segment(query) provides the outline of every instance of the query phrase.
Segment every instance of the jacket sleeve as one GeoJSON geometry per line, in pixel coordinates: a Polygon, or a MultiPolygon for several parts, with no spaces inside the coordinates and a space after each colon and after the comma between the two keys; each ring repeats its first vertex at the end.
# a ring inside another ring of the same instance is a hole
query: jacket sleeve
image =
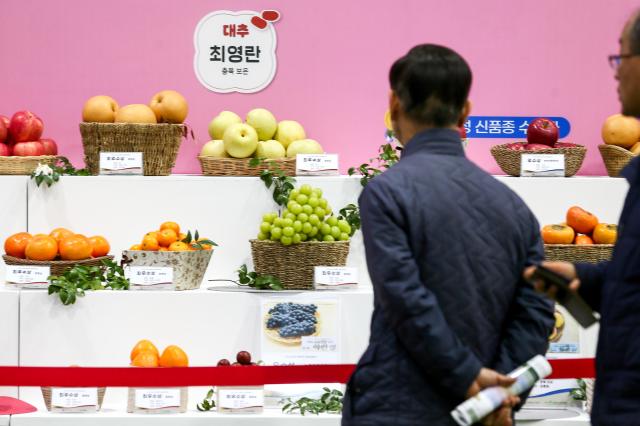
{"type": "Polygon", "coordinates": [[[410,247],[407,233],[409,228],[404,213],[398,206],[391,191],[381,186],[379,181],[372,181],[365,189],[359,200],[361,213],[363,235],[369,272],[376,294],[377,303],[384,317],[394,329],[399,340],[419,367],[422,374],[458,399],[464,399],[467,391],[483,366],[470,349],[465,346],[447,324],[435,295],[425,286],[420,277],[418,265],[410,247]]]}
{"type": "Polygon", "coordinates": [[[577,274],[580,281],[579,293],[590,306],[594,310],[599,312],[601,307],[601,290],[604,280],[605,273],[609,263],[608,261],[596,264],[582,263],[575,264],[577,274]]]}
{"type": "MultiPolygon", "coordinates": [[[[537,354],[545,354],[548,348],[548,340],[554,325],[554,313],[553,302],[545,296],[535,291],[532,285],[522,278],[522,271],[517,275],[520,277],[514,298],[509,310],[507,320],[497,358],[493,368],[502,373],[508,373],[537,354]]],[[[532,224],[529,233],[525,263],[525,267],[541,263],[544,257],[540,233],[536,219],[529,213],[532,224]]]]}

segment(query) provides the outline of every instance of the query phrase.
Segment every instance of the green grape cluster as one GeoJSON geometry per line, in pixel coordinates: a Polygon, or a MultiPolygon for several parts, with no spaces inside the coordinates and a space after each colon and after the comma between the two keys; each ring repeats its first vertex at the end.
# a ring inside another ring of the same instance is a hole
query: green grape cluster
{"type": "Polygon", "coordinates": [[[329,242],[350,240],[351,226],[346,220],[339,219],[334,215],[331,207],[322,195],[322,190],[305,184],[298,189],[291,190],[286,207],[283,211],[281,216],[274,212],[264,214],[257,238],[263,240],[280,241],[284,246],[300,243],[306,241],[322,241],[329,242]]]}

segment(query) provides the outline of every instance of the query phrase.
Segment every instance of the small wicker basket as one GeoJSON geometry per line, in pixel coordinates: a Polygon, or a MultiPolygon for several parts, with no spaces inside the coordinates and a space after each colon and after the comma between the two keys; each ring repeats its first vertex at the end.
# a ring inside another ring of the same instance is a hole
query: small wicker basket
{"type": "Polygon", "coordinates": [[[606,168],[607,172],[610,177],[618,177],[621,171],[635,156],[632,152],[624,148],[618,146],[602,144],[598,146],[598,147],[606,168]]]}
{"type": "Polygon", "coordinates": [[[43,155],[45,156],[26,156],[22,157],[18,156],[0,157],[0,175],[29,175],[37,168],[38,164],[53,166],[56,162],[58,158],[57,156],[43,155]]]}
{"type": "MultiPolygon", "coordinates": [[[[52,411],[52,387],[41,387],[41,390],[46,407],[48,411],[52,411]]],[[[96,412],[100,410],[102,406],[106,391],[106,387],[98,387],[97,390],[98,404],[96,408],[96,412]]],[[[69,408],[53,407],[53,411],[60,412],[90,412],[85,407],[69,408]]]]}
{"type": "Polygon", "coordinates": [[[266,160],[266,164],[262,164],[255,166],[250,165],[251,158],[243,159],[208,157],[198,156],[201,166],[203,175],[208,176],[259,176],[262,171],[268,169],[273,170],[278,168],[284,172],[286,176],[295,176],[296,172],[296,158],[287,158],[270,160],[266,160]]]}
{"type": "Polygon", "coordinates": [[[136,406],[136,391],[142,391],[146,388],[128,388],[127,413],[152,414],[165,414],[184,413],[187,411],[188,399],[188,387],[181,387],[179,388],[164,388],[167,389],[177,389],[180,393],[180,405],[176,407],[168,407],[152,409],[142,408],[136,406]]]}
{"type": "Polygon", "coordinates": [[[255,271],[262,275],[272,275],[280,279],[285,289],[296,289],[309,290],[314,288],[314,266],[345,266],[349,251],[349,241],[325,242],[303,242],[295,245],[285,246],[278,242],[270,241],[250,240],[255,271]]]}
{"type": "Polygon", "coordinates": [[[114,256],[110,255],[82,260],[64,261],[42,261],[23,259],[6,255],[3,255],[3,259],[6,265],[31,266],[49,266],[51,269],[51,275],[60,275],[77,265],[84,266],[101,266],[103,260],[113,260],[114,256]]]}
{"type": "Polygon", "coordinates": [[[521,158],[522,154],[565,154],[565,177],[569,177],[575,175],[581,167],[587,150],[584,146],[578,145],[574,147],[551,148],[534,151],[514,150],[506,147],[510,144],[494,145],[490,151],[492,155],[504,173],[516,177],[520,176],[521,168],[521,158]]]}
{"type": "Polygon", "coordinates": [[[81,122],[80,127],[84,150],[86,167],[91,174],[95,175],[99,174],[100,152],[143,152],[143,171],[145,176],[169,176],[176,160],[181,142],[186,133],[186,126],[182,124],[143,124],[121,123],[93,123],[81,122]]]}
{"type": "Polygon", "coordinates": [[[592,263],[597,263],[611,259],[614,245],[610,244],[576,245],[574,244],[544,244],[546,260],[557,261],[592,263]]]}

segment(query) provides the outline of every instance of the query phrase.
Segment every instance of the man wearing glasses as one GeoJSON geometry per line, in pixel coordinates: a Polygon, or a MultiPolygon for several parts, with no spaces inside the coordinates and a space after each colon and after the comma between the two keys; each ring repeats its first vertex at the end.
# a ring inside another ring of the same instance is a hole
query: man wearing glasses
{"type": "MultiPolygon", "coordinates": [[[[559,262],[544,262],[545,266],[571,279],[571,288],[578,293],[601,315],[599,339],[596,360],[596,377],[595,398],[591,416],[592,425],[623,425],[628,426],[640,424],[640,158],[634,158],[621,174],[629,181],[630,187],[619,222],[619,235],[611,260],[596,265],[559,262]]],[[[609,61],[616,72],[615,77],[618,82],[618,93],[623,115],[640,117],[640,13],[636,13],[625,25],[620,41],[620,54],[610,56],[609,61]]],[[[525,272],[525,277],[530,278],[535,266],[525,272]]],[[[536,285],[542,292],[542,282],[536,285]]],[[[555,288],[549,291],[553,295],[555,288]]]]}

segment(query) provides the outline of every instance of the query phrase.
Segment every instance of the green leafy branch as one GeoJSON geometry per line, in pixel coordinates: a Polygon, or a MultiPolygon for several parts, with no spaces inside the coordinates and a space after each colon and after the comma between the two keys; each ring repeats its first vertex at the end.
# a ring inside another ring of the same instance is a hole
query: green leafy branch
{"type": "Polygon", "coordinates": [[[353,204],[349,204],[343,208],[339,210],[340,215],[338,217],[339,220],[346,220],[349,224],[351,228],[350,237],[354,235],[356,231],[361,228],[361,219],[358,205],[353,204]]]}
{"type": "Polygon", "coordinates": [[[586,382],[582,379],[577,379],[578,387],[574,389],[571,390],[570,395],[574,400],[579,401],[586,401],[587,397],[586,392],[586,382]]]}
{"type": "Polygon", "coordinates": [[[280,168],[276,162],[267,160],[260,158],[252,158],[250,161],[250,166],[255,167],[266,164],[267,168],[260,173],[260,179],[264,182],[267,189],[271,189],[273,186],[273,200],[280,206],[286,206],[290,192],[294,189],[296,181],[295,178],[286,175],[284,171],[280,168]]]}
{"type": "Polygon", "coordinates": [[[209,239],[200,239],[199,233],[196,229],[193,235],[192,235],[191,231],[188,231],[184,239],[181,241],[189,245],[193,248],[197,250],[203,250],[207,247],[204,246],[218,246],[218,244],[213,241],[209,239]]]}
{"type": "Polygon", "coordinates": [[[304,416],[306,412],[318,415],[319,413],[340,414],[343,408],[343,394],[341,391],[334,389],[332,390],[326,387],[322,389],[326,392],[318,399],[303,397],[294,402],[290,399],[287,399],[285,404],[282,408],[282,411],[287,414],[294,414],[297,412],[304,416]]]}
{"type": "Polygon", "coordinates": [[[49,166],[49,170],[45,170],[41,167],[38,167],[30,176],[30,178],[35,180],[37,186],[40,187],[43,183],[50,187],[55,183],[59,181],[60,177],[64,175],[75,176],[89,176],[90,174],[87,169],[76,169],[66,157],[59,157],[54,165],[49,166]]]}
{"type": "Polygon", "coordinates": [[[284,287],[282,283],[277,277],[270,275],[261,275],[253,271],[249,272],[246,265],[242,265],[238,271],[239,283],[238,285],[251,287],[260,290],[284,290],[284,287]]]}
{"type": "Polygon", "coordinates": [[[216,406],[214,399],[214,389],[212,388],[207,392],[206,396],[201,403],[196,406],[197,410],[200,411],[209,411],[216,406]]]}
{"type": "Polygon", "coordinates": [[[83,297],[86,291],[91,290],[95,291],[108,289],[117,290],[129,290],[130,281],[125,277],[123,268],[119,265],[111,260],[102,260],[102,266],[85,266],[77,265],[58,276],[53,275],[49,277],[50,284],[48,287],[48,295],[57,294],[64,305],[74,304],[78,297],[83,297]]]}
{"type": "Polygon", "coordinates": [[[364,163],[357,167],[352,167],[348,169],[348,174],[351,176],[358,174],[362,175],[360,182],[363,187],[367,185],[371,179],[372,179],[394,165],[399,161],[402,148],[394,142],[390,142],[380,146],[378,150],[378,156],[375,158],[371,158],[368,163],[364,163]]]}

